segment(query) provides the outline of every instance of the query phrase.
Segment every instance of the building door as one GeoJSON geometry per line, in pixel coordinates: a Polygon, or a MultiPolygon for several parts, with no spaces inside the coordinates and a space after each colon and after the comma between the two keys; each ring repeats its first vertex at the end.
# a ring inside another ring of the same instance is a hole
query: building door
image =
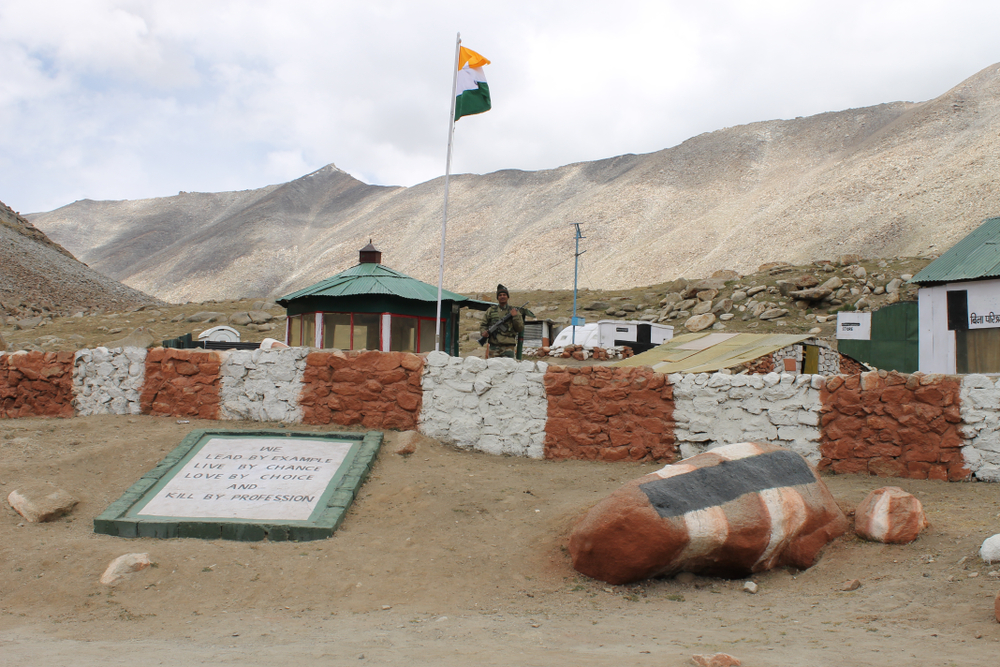
{"type": "Polygon", "coordinates": [[[814,375],[819,373],[819,347],[815,345],[803,345],[803,365],[802,374],[814,375]]]}

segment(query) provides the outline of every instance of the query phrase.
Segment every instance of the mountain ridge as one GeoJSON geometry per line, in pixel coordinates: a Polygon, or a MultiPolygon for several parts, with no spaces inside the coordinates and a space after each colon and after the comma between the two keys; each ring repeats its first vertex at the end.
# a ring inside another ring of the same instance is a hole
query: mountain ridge
{"type": "MultiPolygon", "coordinates": [[[[500,280],[514,289],[564,288],[573,284],[573,222],[583,227],[581,285],[613,289],[661,283],[682,276],[705,276],[720,268],[746,273],[769,261],[805,262],[850,253],[874,256],[924,255],[945,249],[998,211],[996,198],[1000,161],[1000,68],[993,64],[931,101],[895,102],[786,120],[768,120],[705,133],[654,153],[622,155],[540,171],[503,170],[483,175],[462,174],[451,176],[445,282],[449,289],[467,292],[488,290],[500,280]]],[[[386,264],[426,282],[437,283],[444,177],[409,187],[368,185],[329,165],[293,181],[238,193],[204,193],[129,202],[79,202],[28,218],[91,265],[125,283],[171,301],[283,295],[356,264],[358,250],[372,237],[386,264]]]]}

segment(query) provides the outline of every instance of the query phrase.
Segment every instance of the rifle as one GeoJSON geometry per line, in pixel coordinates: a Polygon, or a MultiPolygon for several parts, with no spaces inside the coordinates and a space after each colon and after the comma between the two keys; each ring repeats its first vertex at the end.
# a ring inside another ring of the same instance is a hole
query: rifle
{"type": "MultiPolygon", "coordinates": [[[[512,315],[509,311],[506,315],[488,328],[486,336],[479,338],[478,341],[481,346],[486,344],[490,337],[494,334],[505,324],[512,319],[512,315]]],[[[520,307],[516,307],[516,310],[521,312],[523,318],[523,311],[527,306],[529,302],[527,302],[520,307]]]]}

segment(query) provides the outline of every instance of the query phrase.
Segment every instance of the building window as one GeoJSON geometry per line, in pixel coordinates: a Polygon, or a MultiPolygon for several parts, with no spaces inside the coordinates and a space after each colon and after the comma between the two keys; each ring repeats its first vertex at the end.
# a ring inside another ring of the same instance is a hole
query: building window
{"type": "Polygon", "coordinates": [[[339,349],[351,349],[351,315],[348,313],[325,313],[323,316],[324,332],[323,337],[323,347],[328,349],[332,348],[339,349]]]}
{"type": "MultiPolygon", "coordinates": [[[[435,319],[420,319],[419,338],[419,344],[418,353],[433,351],[435,346],[435,319]]],[[[444,328],[442,321],[442,331],[444,328]]]]}
{"type": "Polygon", "coordinates": [[[316,313],[302,314],[302,346],[307,347],[316,347],[315,334],[316,313]]]}
{"type": "Polygon", "coordinates": [[[374,313],[323,313],[323,347],[347,350],[380,350],[379,326],[380,314],[374,313]]]}
{"type": "Polygon", "coordinates": [[[308,314],[290,316],[288,319],[288,344],[293,347],[315,347],[315,329],[316,313],[310,313],[308,314]]]}
{"type": "Polygon", "coordinates": [[[354,323],[353,328],[352,349],[380,350],[380,339],[379,335],[380,329],[380,315],[376,313],[354,313],[353,316],[354,323]]]}
{"type": "Polygon", "coordinates": [[[392,315],[390,350],[404,352],[424,352],[433,351],[435,344],[435,320],[431,318],[426,318],[392,315]]]}

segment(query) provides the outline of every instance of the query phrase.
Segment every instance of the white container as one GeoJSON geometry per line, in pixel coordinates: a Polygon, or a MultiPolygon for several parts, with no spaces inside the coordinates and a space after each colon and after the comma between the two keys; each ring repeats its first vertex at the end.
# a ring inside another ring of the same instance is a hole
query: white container
{"type": "Polygon", "coordinates": [[[649,344],[655,347],[673,338],[673,326],[634,320],[601,320],[597,323],[599,328],[599,346],[606,349],[615,346],[615,340],[628,341],[623,344],[640,342],[640,328],[649,327],[649,344]]]}
{"type": "Polygon", "coordinates": [[[580,326],[570,326],[566,327],[560,331],[551,347],[564,347],[572,344],[581,345],[586,348],[600,347],[600,341],[598,323],[593,323],[580,326]],[[575,342],[573,340],[575,329],[575,342]]]}

